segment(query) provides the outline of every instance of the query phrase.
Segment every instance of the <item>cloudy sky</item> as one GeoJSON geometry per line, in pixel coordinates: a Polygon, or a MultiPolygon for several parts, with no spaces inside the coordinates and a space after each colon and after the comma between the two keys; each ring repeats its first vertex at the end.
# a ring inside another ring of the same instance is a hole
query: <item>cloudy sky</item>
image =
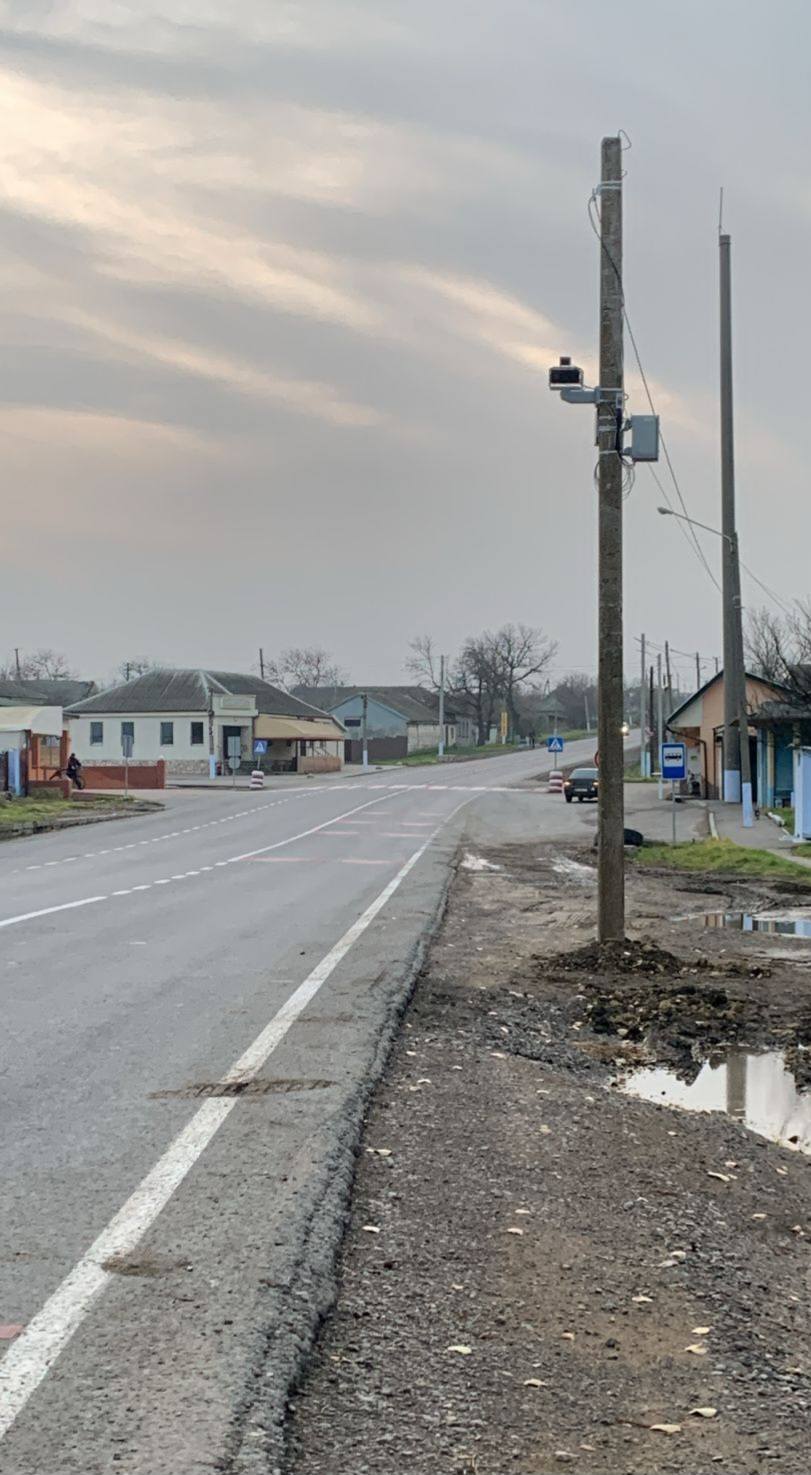
{"type": "MultiPolygon", "coordinates": [[[[559,667],[595,666],[595,503],[591,411],[563,406],[546,390],[546,367],[565,351],[593,370],[599,260],[586,214],[603,134],[626,129],[626,289],[629,312],[691,515],[718,523],[716,235],[720,184],[733,243],[737,457],[742,557],[784,600],[807,593],[811,520],[806,448],[811,190],[808,166],[810,9],[805,0],[617,0],[160,0],[6,0],[0,7],[0,264],[4,309],[0,411],[4,487],[0,547],[1,649],[55,645],[86,675],[105,676],[121,658],[146,653],[167,663],[242,667],[289,644],[322,643],[359,680],[398,679],[409,637],[426,631],[451,652],[467,633],[512,619],[539,626],[560,641],[559,667]]],[[[635,633],[710,657],[720,649],[718,595],[674,522],[656,516],[661,496],[644,467],[626,504],[626,667],[636,670],[635,633]]],[[[629,371],[630,409],[645,409],[638,381],[629,371]]],[[[705,538],[706,555],[717,569],[721,543],[705,538]]],[[[748,582],[745,603],[766,598],[748,582]]]]}

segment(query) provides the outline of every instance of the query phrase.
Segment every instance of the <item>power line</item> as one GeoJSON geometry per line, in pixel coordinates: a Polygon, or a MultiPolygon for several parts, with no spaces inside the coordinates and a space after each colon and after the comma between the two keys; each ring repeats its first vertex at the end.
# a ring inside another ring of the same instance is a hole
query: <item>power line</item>
{"type": "MultiPolygon", "coordinates": [[[[651,413],[657,413],[628,313],[621,275],[606,246],[594,220],[592,209],[599,219],[599,210],[594,192],[588,201],[588,216],[590,224],[609,260],[620,287],[623,316],[651,413]]],[[[721,593],[721,587],[707,560],[688,512],[687,505],[679,484],[664,435],[660,427],[659,439],[665,458],[684,516],[687,520],[687,527],[679,523],[682,533],[697,556],[716,589],[721,593]]],[[[766,584],[740,559],[741,566],[749,576],[788,617],[793,613],[777,593],[766,584]]],[[[675,511],[668,493],[651,463],[646,463],[660,492],[671,510],[675,511]]],[[[721,195],[721,211],[723,207],[723,189],[721,195]]]]}
{"type": "MultiPolygon", "coordinates": [[[[606,254],[617,280],[620,290],[623,317],[632,346],[638,369],[652,414],[657,413],[628,313],[621,274],[603,240],[602,231],[597,229],[591,207],[600,219],[594,192],[588,201],[588,216],[591,227],[606,254]]],[[[683,530],[710,579],[720,593],[720,586],[710,567],[690,519],[685,499],[681,490],[664,436],[660,428],[660,442],[671,477],[690,532],[683,530]]],[[[668,504],[672,507],[670,500],[655,473],[652,474],[668,504]]]]}

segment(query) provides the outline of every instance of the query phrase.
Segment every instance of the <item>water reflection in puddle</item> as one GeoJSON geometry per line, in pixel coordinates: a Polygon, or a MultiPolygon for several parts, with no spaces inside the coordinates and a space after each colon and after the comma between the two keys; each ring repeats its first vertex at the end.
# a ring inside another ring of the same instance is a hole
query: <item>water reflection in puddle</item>
{"type": "Polygon", "coordinates": [[[616,1083],[624,1092],[651,1102],[698,1111],[725,1112],[759,1135],[806,1153],[811,1153],[811,1093],[798,1090],[794,1077],[786,1067],[783,1052],[751,1053],[731,1050],[720,1064],[705,1061],[694,1080],[688,1083],[668,1069],[656,1067],[637,1070],[616,1083]]]}
{"type": "Polygon", "coordinates": [[[742,912],[730,912],[718,911],[703,914],[704,924],[706,928],[741,930],[745,932],[763,932],[803,938],[811,938],[811,916],[805,913],[796,912],[779,914],[750,914],[742,912]]]}

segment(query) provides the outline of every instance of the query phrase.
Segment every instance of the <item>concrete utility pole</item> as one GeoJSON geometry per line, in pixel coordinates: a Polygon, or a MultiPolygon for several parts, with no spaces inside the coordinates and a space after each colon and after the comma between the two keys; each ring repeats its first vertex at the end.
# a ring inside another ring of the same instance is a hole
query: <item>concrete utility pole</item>
{"type": "Polygon", "coordinates": [[[368,693],[364,692],[362,696],[362,765],[364,770],[368,770],[369,763],[368,756],[368,693]]]}
{"type": "Polygon", "coordinates": [[[661,761],[661,750],[664,737],[663,698],[662,671],[662,657],[660,652],[657,656],[657,755],[659,776],[658,781],[658,797],[662,800],[664,793],[664,785],[661,761]]]}
{"type": "Polygon", "coordinates": [[[740,703],[738,691],[739,674],[737,655],[735,596],[734,541],[736,530],[735,506],[731,322],[731,292],[730,235],[721,234],[719,238],[720,268],[720,379],[721,401],[721,527],[723,539],[722,570],[724,699],[723,774],[723,801],[734,803],[741,802],[741,753],[739,732],[736,723],[740,703]]]}
{"type": "Polygon", "coordinates": [[[445,664],[446,660],[445,656],[441,654],[440,659],[439,713],[439,727],[438,756],[443,758],[445,751],[445,664]]]}
{"type": "Polygon", "coordinates": [[[15,647],[15,663],[17,680],[21,678],[21,668],[19,648],[15,647]]]}
{"type": "Polygon", "coordinates": [[[701,678],[701,664],[700,655],[697,651],[695,658],[696,664],[696,692],[700,689],[702,683],[701,678]]]}
{"type": "Polygon", "coordinates": [[[655,701],[654,668],[652,664],[649,668],[648,701],[650,737],[648,749],[648,775],[652,777],[655,771],[655,701]]]}
{"type": "Polygon", "coordinates": [[[643,778],[648,777],[647,710],[647,695],[646,684],[647,680],[646,661],[646,638],[644,632],[641,637],[641,671],[640,694],[640,771],[643,778]]]}
{"type": "Polygon", "coordinates": [[[590,734],[591,730],[589,705],[588,698],[588,693],[587,689],[584,693],[585,718],[586,724],[586,731],[590,734]]]}
{"type": "Polygon", "coordinates": [[[667,698],[670,711],[672,709],[672,703],[673,699],[672,692],[672,681],[669,643],[666,639],[665,646],[666,689],[668,694],[667,698]]]}
{"type": "Polygon", "coordinates": [[[264,666],[264,657],[263,648],[260,646],[259,651],[260,679],[264,680],[265,673],[264,666]]]}
{"type": "Polygon", "coordinates": [[[598,735],[599,760],[598,937],[601,943],[625,938],[624,838],[623,661],[622,558],[622,461],[620,451],[624,412],[623,389],[622,195],[621,139],[617,136],[602,139],[600,199],[601,240],[600,263],[600,346],[599,383],[601,392],[597,420],[599,507],[599,624],[598,735]]]}
{"type": "Polygon", "coordinates": [[[737,533],[733,533],[731,541],[734,585],[734,599],[737,684],[739,748],[740,757],[742,821],[744,827],[752,827],[754,822],[751,767],[751,756],[749,742],[747,697],[743,642],[741,586],[740,581],[740,563],[737,533]]]}

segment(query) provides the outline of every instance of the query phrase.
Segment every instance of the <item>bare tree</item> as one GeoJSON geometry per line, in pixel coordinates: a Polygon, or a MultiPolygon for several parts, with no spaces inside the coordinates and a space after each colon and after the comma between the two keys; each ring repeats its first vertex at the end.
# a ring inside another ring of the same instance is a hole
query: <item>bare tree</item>
{"type": "Polygon", "coordinates": [[[405,661],[406,670],[421,685],[435,691],[439,691],[440,659],[435,650],[433,640],[429,634],[413,638],[409,643],[410,654],[405,661]]]}
{"type": "Polygon", "coordinates": [[[772,682],[785,688],[791,699],[807,705],[811,700],[811,601],[796,601],[791,613],[780,617],[764,607],[749,612],[745,637],[745,647],[747,663],[755,673],[772,682]]]}
{"type": "Polygon", "coordinates": [[[0,667],[0,677],[6,680],[23,679],[27,680],[71,678],[75,674],[66,655],[49,648],[41,648],[33,652],[20,656],[19,665],[16,659],[8,659],[4,666],[0,667]]]}
{"type": "Polygon", "coordinates": [[[321,647],[287,648],[276,658],[265,663],[266,680],[287,690],[300,686],[315,688],[325,688],[344,684],[347,678],[345,672],[333,662],[329,653],[321,647]]]}
{"type": "Polygon", "coordinates": [[[452,667],[451,684],[455,692],[468,698],[475,715],[479,745],[484,745],[488,741],[490,729],[494,721],[502,687],[502,670],[496,646],[496,637],[488,631],[479,636],[470,637],[464,642],[460,655],[452,667]]]}
{"type": "Polygon", "coordinates": [[[566,726],[575,729],[585,727],[587,712],[590,720],[596,720],[597,708],[597,688],[595,679],[584,672],[573,672],[568,674],[554,688],[553,695],[561,711],[562,717],[566,726]]]}
{"type": "Polygon", "coordinates": [[[150,658],[142,657],[122,661],[116,669],[116,676],[128,681],[145,674],[156,667],[157,663],[150,658]]]}
{"type": "Polygon", "coordinates": [[[511,732],[517,731],[519,724],[518,695],[532,676],[541,676],[557,653],[557,643],[546,636],[538,629],[521,624],[507,623],[492,638],[496,660],[500,671],[500,691],[509,715],[511,732]]]}

